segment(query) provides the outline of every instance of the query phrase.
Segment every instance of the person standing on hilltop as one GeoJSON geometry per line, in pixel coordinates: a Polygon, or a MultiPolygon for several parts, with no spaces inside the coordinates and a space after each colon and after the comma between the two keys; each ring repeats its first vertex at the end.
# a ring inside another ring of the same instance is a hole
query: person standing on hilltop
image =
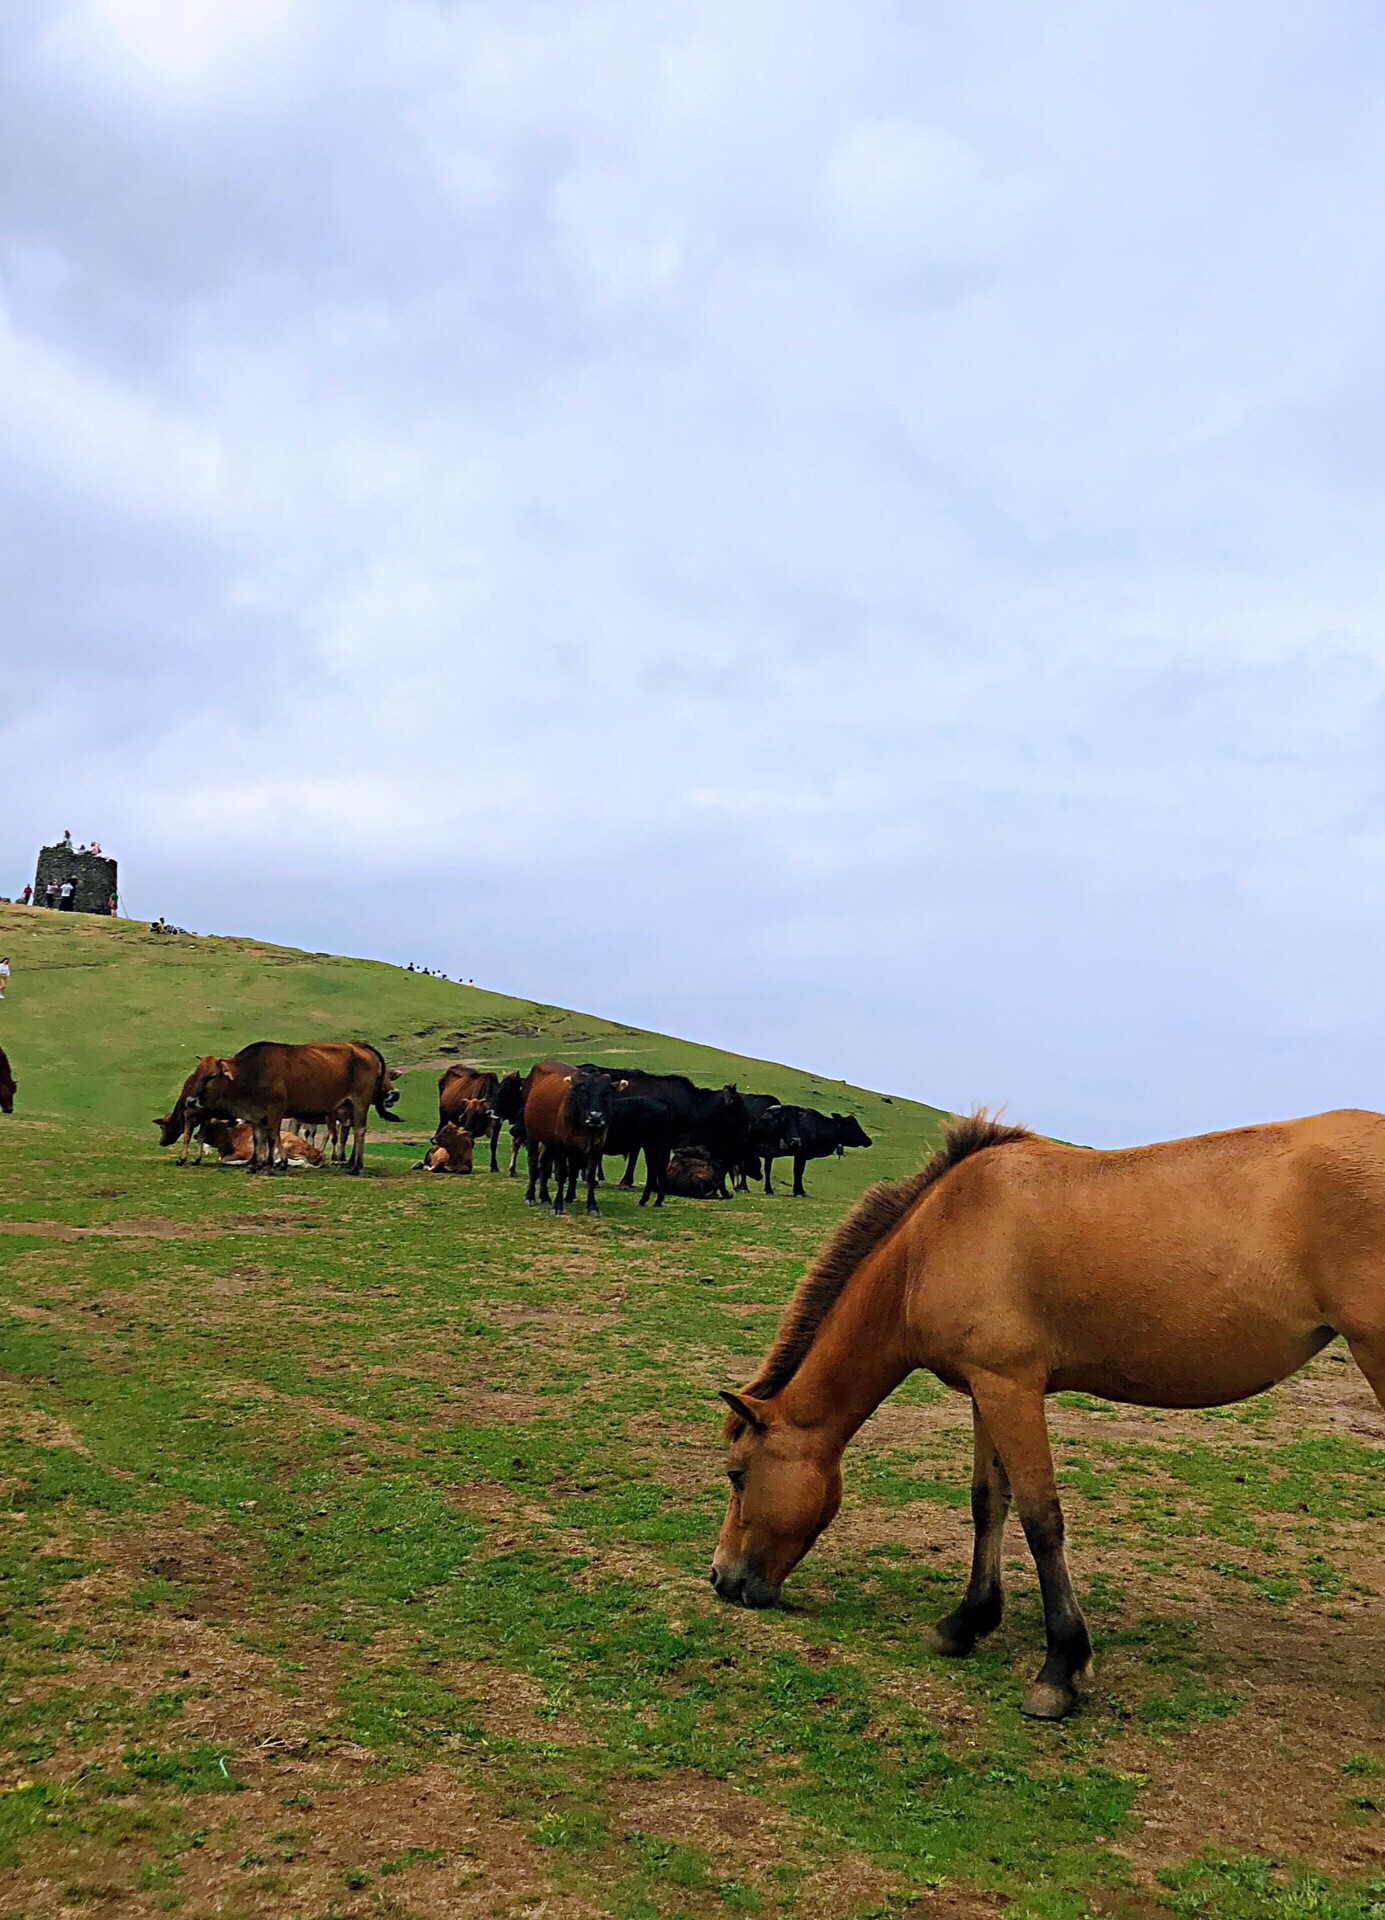
{"type": "Polygon", "coordinates": [[[74,907],[75,886],[71,879],[67,878],[61,884],[59,891],[59,911],[72,911],[74,907]]]}
{"type": "Polygon", "coordinates": [[[0,1002],[4,999],[10,975],[10,963],[8,957],[0,955],[0,1002]]]}
{"type": "Polygon", "coordinates": [[[22,903],[27,907],[31,902],[33,891],[31,884],[26,883],[22,895],[22,903]]]}

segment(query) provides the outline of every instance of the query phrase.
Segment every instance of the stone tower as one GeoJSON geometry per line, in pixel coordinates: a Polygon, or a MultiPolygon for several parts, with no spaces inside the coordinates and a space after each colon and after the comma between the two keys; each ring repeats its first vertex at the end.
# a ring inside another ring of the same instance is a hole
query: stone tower
{"type": "Polygon", "coordinates": [[[75,888],[74,911],[107,915],[111,910],[111,901],[117,896],[117,864],[114,859],[88,852],[78,852],[68,840],[57,845],[43,847],[39,853],[35,878],[34,905],[45,906],[45,888],[52,883],[54,906],[58,900],[58,891],[65,880],[72,880],[75,888]]]}

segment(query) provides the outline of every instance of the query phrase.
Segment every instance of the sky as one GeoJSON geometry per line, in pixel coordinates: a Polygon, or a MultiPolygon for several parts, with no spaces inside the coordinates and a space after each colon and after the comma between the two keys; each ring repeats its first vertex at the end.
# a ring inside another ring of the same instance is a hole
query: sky
{"type": "Polygon", "coordinates": [[[1058,1136],[1107,1146],[1347,1105],[1385,1107],[1385,14],[1364,4],[771,0],[0,0],[0,891],[16,893],[63,827],[117,854],[130,913],[420,965],[962,1110],[983,1102],[1058,1136]]]}

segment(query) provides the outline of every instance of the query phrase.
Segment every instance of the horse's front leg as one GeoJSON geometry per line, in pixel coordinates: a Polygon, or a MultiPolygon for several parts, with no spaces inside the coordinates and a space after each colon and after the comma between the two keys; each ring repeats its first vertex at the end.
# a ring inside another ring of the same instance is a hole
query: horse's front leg
{"type": "Polygon", "coordinates": [[[1020,1707],[1027,1716],[1056,1721],[1071,1712],[1077,1701],[1075,1682],[1090,1669],[1092,1652],[1087,1626],[1072,1587],[1064,1551],[1064,1525],[1047,1431],[1042,1383],[1019,1382],[999,1375],[972,1377],[972,1400],[990,1433],[1011,1487],[1038,1575],[1045,1616],[1047,1655],[1038,1675],[1024,1690],[1020,1707]]]}
{"type": "Polygon", "coordinates": [[[956,1609],[936,1624],[930,1637],[933,1651],[952,1657],[969,1656],[978,1640],[999,1626],[1003,1611],[1001,1560],[1004,1527],[1011,1502],[1011,1487],[993,1440],[977,1408],[973,1402],[974,1456],[971,1504],[974,1532],[971,1574],[963,1599],[956,1609]]]}

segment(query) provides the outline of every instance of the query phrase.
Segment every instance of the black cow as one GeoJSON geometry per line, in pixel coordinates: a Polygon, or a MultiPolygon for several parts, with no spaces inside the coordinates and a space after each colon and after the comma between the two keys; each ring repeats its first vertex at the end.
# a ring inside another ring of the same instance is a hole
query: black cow
{"type": "Polygon", "coordinates": [[[735,1192],[747,1192],[749,1179],[759,1177],[763,1159],[793,1151],[795,1137],[790,1129],[785,1128],[783,1117],[785,1110],[776,1095],[746,1093],[742,1097],[748,1113],[750,1124],[744,1155],[732,1170],[732,1181],[735,1192]]]}
{"type": "MultiPolygon", "coordinates": [[[[686,1145],[699,1145],[724,1164],[736,1163],[744,1156],[751,1120],[744,1100],[732,1084],[719,1089],[702,1089],[683,1075],[649,1073],[639,1069],[588,1065],[582,1070],[601,1073],[613,1081],[619,1091],[661,1101],[669,1110],[674,1128],[673,1141],[675,1150],[686,1145]]],[[[622,1184],[633,1183],[632,1173],[622,1184]]]]}
{"type": "Polygon", "coordinates": [[[639,1153],[644,1152],[646,1173],[645,1185],[639,1204],[644,1207],[653,1193],[655,1208],[663,1206],[666,1189],[667,1172],[673,1149],[675,1130],[674,1116],[666,1102],[640,1093],[624,1092],[617,1087],[613,1091],[608,1113],[604,1152],[626,1156],[631,1180],[621,1184],[633,1184],[633,1169],[639,1153]]]}
{"type": "Polygon", "coordinates": [[[509,1122],[512,1145],[508,1175],[516,1178],[519,1153],[526,1144],[523,1117],[525,1090],[524,1077],[515,1069],[502,1076],[492,1097],[490,1111],[496,1126],[495,1131],[498,1138],[499,1123],[509,1122]]]}
{"type": "MultiPolygon", "coordinates": [[[[847,1147],[871,1147],[872,1141],[854,1116],[835,1113],[827,1115],[806,1107],[787,1105],[781,1109],[781,1130],[792,1145],[781,1148],[781,1152],[791,1153],[794,1171],[792,1193],[794,1197],[806,1197],[803,1181],[803,1171],[807,1160],[842,1154],[847,1147]]],[[[772,1173],[773,1155],[765,1155],[765,1194],[772,1194],[772,1173]]]]}

